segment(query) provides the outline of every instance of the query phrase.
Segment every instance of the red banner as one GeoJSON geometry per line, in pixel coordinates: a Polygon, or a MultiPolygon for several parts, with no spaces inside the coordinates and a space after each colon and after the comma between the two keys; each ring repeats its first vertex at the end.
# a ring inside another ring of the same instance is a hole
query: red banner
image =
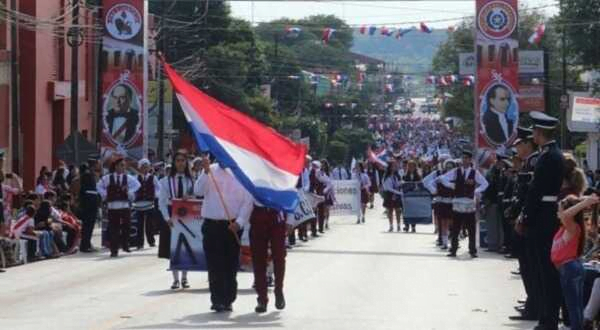
{"type": "Polygon", "coordinates": [[[503,152],[515,138],[519,120],[519,103],[517,99],[519,87],[519,62],[518,58],[519,46],[517,33],[518,21],[518,0],[476,0],[476,50],[477,68],[475,113],[476,145],[480,152],[484,149],[490,149],[497,152],[503,152]]]}
{"type": "Polygon", "coordinates": [[[145,156],[145,139],[144,134],[145,120],[144,93],[145,95],[144,77],[146,57],[144,50],[144,0],[104,0],[104,15],[103,19],[104,31],[101,57],[102,79],[102,89],[103,93],[101,119],[102,131],[101,142],[103,158],[107,158],[116,152],[131,159],[139,159],[145,156]]]}

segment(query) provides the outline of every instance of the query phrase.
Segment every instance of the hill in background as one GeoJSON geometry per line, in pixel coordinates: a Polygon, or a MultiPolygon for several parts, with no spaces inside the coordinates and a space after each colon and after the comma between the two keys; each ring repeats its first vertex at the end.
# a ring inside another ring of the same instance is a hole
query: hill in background
{"type": "Polygon", "coordinates": [[[393,36],[388,37],[380,34],[378,30],[373,36],[360,34],[358,30],[354,30],[354,43],[351,51],[360,54],[379,59],[385,61],[391,71],[398,71],[417,76],[425,76],[431,69],[432,60],[440,44],[448,39],[448,33],[446,29],[434,30],[431,34],[423,33],[416,29],[404,35],[401,39],[397,39],[393,36]]]}

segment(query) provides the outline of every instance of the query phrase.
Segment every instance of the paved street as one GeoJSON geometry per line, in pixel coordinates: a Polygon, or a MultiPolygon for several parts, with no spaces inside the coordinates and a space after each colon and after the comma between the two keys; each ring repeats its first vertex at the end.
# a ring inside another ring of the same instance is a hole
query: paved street
{"type": "Polygon", "coordinates": [[[0,276],[0,329],[260,329],[275,328],[298,329],[529,329],[533,324],[510,322],[506,316],[512,315],[514,302],[521,294],[521,281],[509,273],[517,262],[504,260],[501,256],[481,253],[479,259],[471,260],[463,249],[458,260],[450,260],[435,248],[433,226],[417,226],[417,234],[385,232],[388,226],[381,209],[369,210],[366,225],[356,225],[352,218],[333,218],[330,231],[320,238],[293,249],[289,255],[286,288],[287,310],[275,311],[272,300],[268,313],[258,316],[253,312],[256,298],[252,288],[252,275],[248,273],[239,274],[239,295],[232,314],[217,314],[210,312],[208,284],[205,272],[190,274],[191,290],[173,292],[169,288],[172,276],[166,271],[167,261],[156,259],[156,249],[148,249],[112,261],[106,252],[96,255],[79,254],[69,257],[12,268],[0,276]]]}

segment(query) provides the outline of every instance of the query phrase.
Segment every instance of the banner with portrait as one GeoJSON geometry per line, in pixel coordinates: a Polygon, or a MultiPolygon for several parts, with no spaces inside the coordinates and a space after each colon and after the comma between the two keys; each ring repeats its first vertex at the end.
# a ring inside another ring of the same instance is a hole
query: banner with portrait
{"type": "Polygon", "coordinates": [[[170,265],[170,270],[203,271],[207,270],[206,258],[203,247],[203,239],[202,230],[203,219],[201,219],[201,212],[202,202],[199,200],[182,200],[174,199],[172,203],[173,227],[171,228],[170,265]]]}
{"type": "Polygon", "coordinates": [[[517,98],[519,89],[519,45],[517,32],[518,22],[518,0],[476,0],[476,38],[475,42],[477,69],[475,110],[476,144],[480,152],[486,150],[503,153],[515,138],[519,121],[519,103],[517,98]]]}
{"type": "Polygon", "coordinates": [[[105,0],[103,23],[104,28],[101,57],[101,63],[102,95],[100,117],[101,130],[101,150],[103,159],[107,159],[115,152],[134,160],[140,159],[146,155],[146,145],[145,128],[146,124],[145,87],[147,64],[147,54],[145,50],[145,6],[143,0],[105,0]]]}

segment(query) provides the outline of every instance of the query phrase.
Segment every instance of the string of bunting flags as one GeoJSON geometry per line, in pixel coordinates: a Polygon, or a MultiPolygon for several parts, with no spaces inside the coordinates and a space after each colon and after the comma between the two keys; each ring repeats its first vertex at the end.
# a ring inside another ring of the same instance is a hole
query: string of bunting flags
{"type": "MultiPolygon", "coordinates": [[[[395,37],[396,39],[400,39],[407,34],[413,31],[419,31],[422,33],[430,34],[433,32],[433,28],[429,27],[425,22],[421,22],[418,28],[414,27],[406,28],[398,28],[382,26],[382,27],[362,25],[358,28],[358,32],[363,35],[370,35],[368,36],[380,35],[388,37],[395,37]]],[[[529,40],[531,44],[539,45],[543,38],[545,31],[545,23],[541,23],[536,26],[529,40]]],[[[328,44],[335,35],[337,29],[326,27],[322,31],[322,36],[321,38],[324,44],[328,44]]],[[[302,32],[302,28],[298,27],[290,26],[285,28],[285,36],[291,38],[297,38],[302,32]]],[[[452,33],[456,31],[456,26],[452,25],[447,28],[448,33],[452,33]]]]}
{"type": "Polygon", "coordinates": [[[460,83],[464,86],[469,87],[474,85],[475,81],[475,77],[472,75],[461,76],[454,74],[450,75],[430,75],[426,77],[426,83],[428,84],[440,86],[450,86],[454,84],[460,83]]]}

